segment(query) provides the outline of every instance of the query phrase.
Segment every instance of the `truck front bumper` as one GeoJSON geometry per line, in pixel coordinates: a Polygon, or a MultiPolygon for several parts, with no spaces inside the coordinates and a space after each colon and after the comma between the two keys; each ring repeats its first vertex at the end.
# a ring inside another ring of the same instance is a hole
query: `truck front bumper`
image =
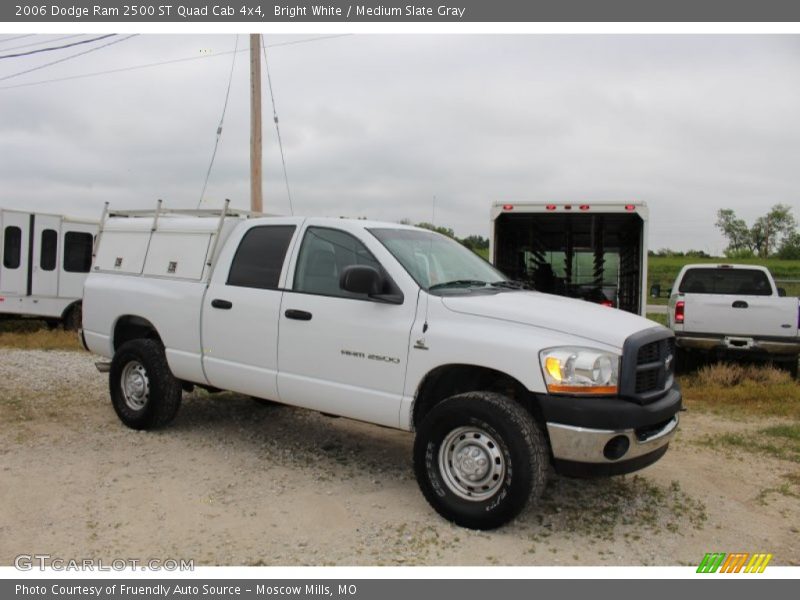
{"type": "Polygon", "coordinates": [[[545,420],[556,472],[571,476],[601,476],[629,473],[643,468],[657,461],[666,451],[677,430],[682,401],[679,389],[675,386],[663,397],[649,404],[641,404],[618,398],[585,398],[543,395],[537,397],[545,420]]]}

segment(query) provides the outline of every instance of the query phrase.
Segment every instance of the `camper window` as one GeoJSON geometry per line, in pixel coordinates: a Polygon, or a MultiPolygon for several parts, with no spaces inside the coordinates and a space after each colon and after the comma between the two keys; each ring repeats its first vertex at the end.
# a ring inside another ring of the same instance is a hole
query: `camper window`
{"type": "Polygon", "coordinates": [[[22,233],[20,228],[16,226],[9,226],[5,228],[3,255],[3,266],[8,269],[15,269],[19,268],[21,260],[21,243],[22,233]]]}
{"type": "Polygon", "coordinates": [[[89,272],[91,266],[93,238],[90,233],[78,232],[67,232],[65,236],[64,247],[64,271],[69,272],[85,273],[89,272]]]}
{"type": "Polygon", "coordinates": [[[58,235],[56,231],[51,229],[47,229],[42,232],[41,241],[40,268],[45,271],[52,271],[55,269],[57,260],[57,247],[58,235]]]}

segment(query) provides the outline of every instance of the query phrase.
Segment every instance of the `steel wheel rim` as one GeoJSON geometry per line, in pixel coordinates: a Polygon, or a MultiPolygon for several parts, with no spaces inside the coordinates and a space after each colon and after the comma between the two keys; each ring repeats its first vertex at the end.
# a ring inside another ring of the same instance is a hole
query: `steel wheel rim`
{"type": "Polygon", "coordinates": [[[497,441],[485,431],[477,427],[470,426],[456,428],[447,435],[440,446],[438,459],[439,469],[445,484],[452,493],[468,501],[480,502],[493,496],[502,486],[506,472],[506,460],[497,441]]]}
{"type": "Polygon", "coordinates": [[[139,361],[130,361],[125,366],[121,375],[121,389],[126,406],[135,411],[142,410],[146,405],[149,399],[150,390],[149,381],[145,367],[139,361]]]}

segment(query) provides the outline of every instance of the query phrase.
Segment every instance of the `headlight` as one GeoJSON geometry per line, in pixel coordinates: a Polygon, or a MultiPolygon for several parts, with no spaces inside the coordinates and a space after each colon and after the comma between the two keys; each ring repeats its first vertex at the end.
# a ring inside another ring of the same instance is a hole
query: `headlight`
{"type": "Polygon", "coordinates": [[[603,395],[613,395],[618,393],[619,355],[591,348],[581,347],[556,347],[540,351],[539,357],[547,388],[549,393],[603,395]]]}

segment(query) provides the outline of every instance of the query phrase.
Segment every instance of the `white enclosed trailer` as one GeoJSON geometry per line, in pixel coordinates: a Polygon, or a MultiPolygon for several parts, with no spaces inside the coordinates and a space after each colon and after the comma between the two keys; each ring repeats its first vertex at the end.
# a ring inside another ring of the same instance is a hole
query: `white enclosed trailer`
{"type": "Polygon", "coordinates": [[[0,209],[0,315],[28,316],[63,321],[68,328],[77,328],[80,323],[83,286],[91,266],[94,240],[98,227],[96,222],[69,218],[59,215],[0,209]]]}
{"type": "Polygon", "coordinates": [[[648,234],[647,230],[648,212],[645,202],[554,203],[550,202],[495,202],[491,209],[490,261],[509,278],[530,284],[539,291],[587,300],[641,315],[645,315],[646,297],[648,234]]]}

